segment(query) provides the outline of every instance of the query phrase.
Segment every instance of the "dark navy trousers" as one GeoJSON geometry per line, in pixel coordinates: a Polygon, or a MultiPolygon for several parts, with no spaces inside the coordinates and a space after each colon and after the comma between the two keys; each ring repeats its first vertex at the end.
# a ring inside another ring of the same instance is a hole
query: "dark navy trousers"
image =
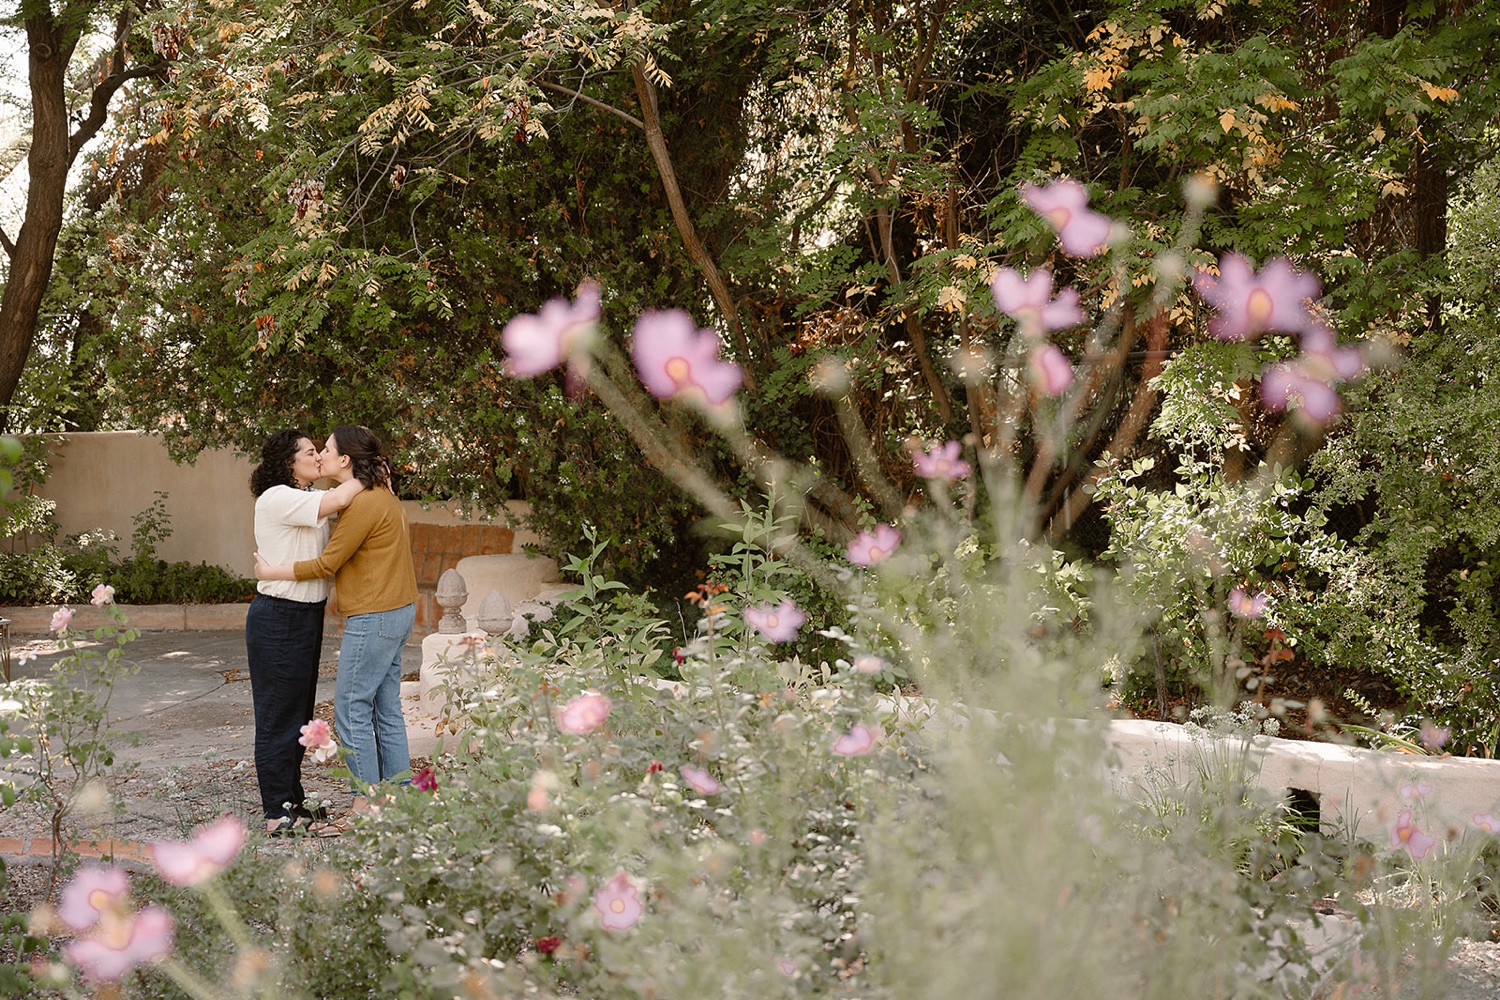
{"type": "Polygon", "coordinates": [[[255,722],[254,755],[264,816],[271,819],[305,814],[301,767],[306,748],[299,743],[301,728],[313,718],[326,602],[308,603],[257,594],[247,612],[246,640],[255,722]]]}

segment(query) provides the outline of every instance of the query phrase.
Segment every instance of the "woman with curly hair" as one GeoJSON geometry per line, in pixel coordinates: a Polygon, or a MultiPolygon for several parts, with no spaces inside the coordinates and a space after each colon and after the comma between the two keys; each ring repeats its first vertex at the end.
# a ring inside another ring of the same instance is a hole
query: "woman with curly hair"
{"type": "MultiPolygon", "coordinates": [[[[281,834],[319,818],[307,805],[300,772],[305,749],[299,741],[301,727],[313,717],[328,584],[324,579],[302,581],[261,581],[246,617],[246,644],[255,723],[254,752],[258,782],[268,833],[281,834]]],[[[255,498],[254,528],[258,550],[275,560],[288,562],[318,556],[331,536],[330,516],[343,509],[365,486],[356,479],[331,490],[313,490],[312,483],[321,477],[319,454],[313,442],[298,430],[286,429],[271,434],[262,445],[260,461],[250,476],[250,488],[255,498]]]]}
{"type": "Polygon", "coordinates": [[[347,616],[342,643],[335,692],[335,720],[341,743],[350,754],[346,761],[355,779],[355,811],[365,808],[368,787],[400,777],[410,766],[405,722],[400,701],[403,649],[414,625],[417,590],[406,516],[394,492],[393,472],[378,437],[365,426],[340,426],[331,433],[320,456],[322,474],[341,484],[359,480],[366,488],[347,506],[321,555],[274,565],[257,553],[258,579],[307,581],[334,576],[340,611],[347,616]]]}

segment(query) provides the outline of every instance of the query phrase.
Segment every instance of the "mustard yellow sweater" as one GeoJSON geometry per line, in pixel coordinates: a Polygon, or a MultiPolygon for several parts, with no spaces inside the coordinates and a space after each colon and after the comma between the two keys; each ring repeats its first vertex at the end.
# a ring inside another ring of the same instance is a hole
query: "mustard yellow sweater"
{"type": "Polygon", "coordinates": [[[334,576],[339,611],[346,616],[388,611],[416,602],[417,590],[406,516],[400,502],[388,489],[378,486],[358,494],[340,516],[329,541],[319,558],[294,562],[294,573],[298,581],[334,576]]]}

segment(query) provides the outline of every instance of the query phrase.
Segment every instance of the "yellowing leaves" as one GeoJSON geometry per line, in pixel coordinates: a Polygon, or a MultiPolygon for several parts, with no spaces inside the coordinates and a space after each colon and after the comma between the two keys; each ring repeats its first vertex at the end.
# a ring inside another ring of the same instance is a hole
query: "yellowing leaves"
{"type": "Polygon", "coordinates": [[[1232,132],[1238,122],[1235,113],[1233,109],[1225,109],[1221,114],[1219,118],[1219,122],[1225,133],[1232,132]]]}
{"type": "Polygon", "coordinates": [[[1085,88],[1088,93],[1100,93],[1110,89],[1125,67],[1119,65],[1096,65],[1084,71],[1084,80],[1085,88]]]}
{"type": "Polygon", "coordinates": [[[961,311],[966,303],[967,295],[957,286],[949,285],[940,290],[938,296],[938,305],[946,311],[952,313],[961,311]]]}
{"type": "Polygon", "coordinates": [[[1456,89],[1436,86],[1424,80],[1417,79],[1418,83],[1430,100],[1438,101],[1451,102],[1457,98],[1458,94],[1456,89]]]}
{"type": "Polygon", "coordinates": [[[1270,92],[1266,92],[1257,96],[1255,102],[1269,111],[1274,112],[1286,110],[1293,110],[1299,107],[1298,103],[1287,98],[1282,95],[1270,92]]]}

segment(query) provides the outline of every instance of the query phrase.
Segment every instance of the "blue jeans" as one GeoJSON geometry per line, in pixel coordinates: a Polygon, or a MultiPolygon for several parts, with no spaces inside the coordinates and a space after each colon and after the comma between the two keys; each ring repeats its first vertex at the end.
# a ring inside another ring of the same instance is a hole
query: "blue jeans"
{"type": "Polygon", "coordinates": [[[254,755],[264,817],[271,819],[306,814],[301,770],[305,749],[300,743],[300,729],[313,718],[324,620],[324,602],[306,603],[257,594],[246,615],[246,640],[255,725],[254,755]]]}
{"type": "Polygon", "coordinates": [[[413,628],[415,613],[414,603],[393,610],[350,616],[345,623],[334,698],[335,720],[342,745],[349,752],[346,762],[355,780],[355,790],[397,777],[410,769],[406,727],[400,699],[403,648],[413,628]]]}

